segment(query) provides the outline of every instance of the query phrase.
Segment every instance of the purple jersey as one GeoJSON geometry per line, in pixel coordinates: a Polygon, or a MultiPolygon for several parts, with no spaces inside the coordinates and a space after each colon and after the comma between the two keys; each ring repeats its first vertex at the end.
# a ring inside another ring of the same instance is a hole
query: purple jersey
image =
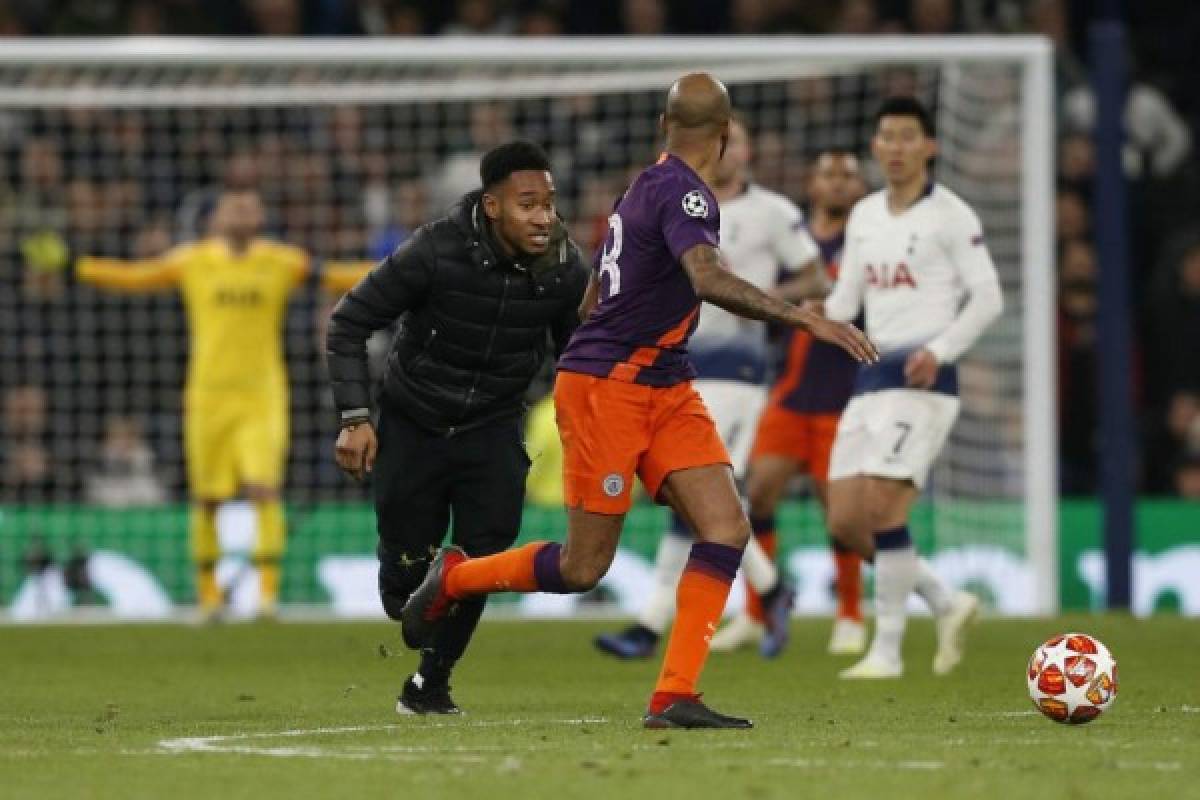
{"type": "MultiPolygon", "coordinates": [[[[792,411],[807,414],[822,414],[839,413],[844,409],[853,393],[859,365],[846,351],[836,345],[816,340],[803,331],[790,329],[787,347],[787,363],[784,371],[777,381],[774,396],[777,402],[792,411]]],[[[840,234],[828,239],[818,239],[814,236],[831,279],[836,279],[844,243],[844,235],[840,234]]]]}
{"type": "Polygon", "coordinates": [[[703,180],[682,160],[667,153],[653,166],[643,171],[624,194],[609,218],[609,232],[594,265],[600,280],[599,302],[587,320],[576,331],[557,365],[563,370],[664,388],[696,377],[687,355],[687,342],[698,321],[700,303],[681,264],[682,255],[698,244],[718,246],[720,218],[717,200],[703,180]]]}

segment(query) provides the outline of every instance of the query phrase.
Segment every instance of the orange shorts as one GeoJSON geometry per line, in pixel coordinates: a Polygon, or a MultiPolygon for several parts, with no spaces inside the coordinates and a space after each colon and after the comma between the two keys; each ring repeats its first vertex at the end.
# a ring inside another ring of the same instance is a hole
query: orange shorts
{"type": "Polygon", "coordinates": [[[660,388],[560,370],[555,381],[554,398],[558,426],[563,445],[565,501],[568,507],[604,514],[624,514],[632,503],[632,480],[636,473],[650,496],[657,499],[666,476],[678,470],[714,464],[727,464],[731,462],[714,424],[691,382],[660,388]]]}
{"type": "Polygon", "coordinates": [[[840,414],[811,414],[795,412],[773,402],[766,409],[760,418],[750,457],[751,464],[757,457],[770,455],[786,457],[797,462],[806,473],[818,480],[827,480],[831,454],[838,427],[840,414]]]}

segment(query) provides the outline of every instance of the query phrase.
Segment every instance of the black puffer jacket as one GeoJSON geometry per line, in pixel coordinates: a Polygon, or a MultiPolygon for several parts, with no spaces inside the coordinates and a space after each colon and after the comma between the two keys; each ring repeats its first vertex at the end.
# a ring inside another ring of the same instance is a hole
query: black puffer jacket
{"type": "Polygon", "coordinates": [[[447,216],[425,225],[357,284],[335,307],[327,337],[328,364],[336,405],[343,418],[357,415],[370,406],[370,393],[365,344],[370,334],[402,317],[402,325],[393,342],[383,379],[383,404],[396,406],[422,426],[449,435],[488,422],[517,416],[524,411],[523,394],[547,355],[548,337],[559,354],[578,323],[577,311],[588,280],[588,267],[559,221],[546,254],[522,264],[501,255],[480,204],[481,191],[469,192],[447,216]]]}

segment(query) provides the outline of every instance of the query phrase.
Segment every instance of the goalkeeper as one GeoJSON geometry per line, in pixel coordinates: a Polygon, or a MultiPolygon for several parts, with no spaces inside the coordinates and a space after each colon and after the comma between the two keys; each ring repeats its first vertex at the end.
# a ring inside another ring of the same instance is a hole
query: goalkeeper
{"type": "Polygon", "coordinates": [[[304,281],[310,268],[307,254],[298,248],[258,237],[265,219],[261,198],[253,189],[223,191],[213,213],[210,237],[176,247],[157,259],[131,262],[85,256],[77,262],[78,280],[109,290],[131,292],[180,289],[189,324],[190,352],[184,396],[184,441],[191,506],[189,526],[191,550],[196,566],[199,605],[206,620],[220,619],[225,602],[214,575],[219,549],[215,518],[218,505],[241,492],[253,505],[257,517],[258,541],[253,556],[261,581],[260,615],[271,618],[277,611],[285,531],[281,492],[288,442],[288,383],[282,344],[286,307],[291,290],[304,281]]]}

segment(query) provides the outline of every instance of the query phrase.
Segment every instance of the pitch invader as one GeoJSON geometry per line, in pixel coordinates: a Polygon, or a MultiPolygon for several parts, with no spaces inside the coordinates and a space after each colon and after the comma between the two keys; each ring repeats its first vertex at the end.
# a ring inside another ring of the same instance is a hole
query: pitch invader
{"type": "MultiPolygon", "coordinates": [[[[720,205],[721,254],[728,268],[741,279],[790,301],[823,295],[828,288],[821,271],[817,246],[805,230],[802,214],[787,198],[753,183],[749,176],[750,141],[746,125],[736,117],[730,121],[728,146],[716,168],[712,190],[720,205]],[[778,287],[781,269],[785,277],[778,287]]],[[[768,347],[764,322],[742,318],[717,306],[704,307],[687,349],[698,376],[693,384],[715,422],[739,481],[743,476],[756,424],[767,397],[768,347]]],[[[692,546],[692,534],[676,514],[661,541],[655,559],[655,579],[651,593],[635,624],[620,633],[599,635],[594,642],[598,649],[620,658],[650,658],[673,616],[677,586],[692,546]]],[[[758,624],[757,632],[772,655],[781,651],[786,641],[795,591],[785,584],[770,555],[751,538],[743,555],[742,571],[760,603],[767,625],[758,624]]]]}
{"type": "Polygon", "coordinates": [[[883,355],[879,363],[860,369],[852,397],[839,422],[829,470],[829,525],[835,536],[875,564],[875,635],[865,658],[840,674],[850,679],[899,677],[903,671],[901,652],[908,595],[915,589],[935,615],[938,642],[932,669],[944,675],[961,662],[964,629],[977,613],[978,599],[969,593],[952,591],[915,552],[908,524],[911,509],[959,413],[955,363],[1002,312],[1003,297],[978,216],[962,199],[930,178],[929,166],[937,151],[933,120],[925,107],[913,98],[892,98],[877,113],[872,149],[885,177],[885,188],[866,197],[850,213],[840,274],[824,308],[831,319],[852,320],[865,311],[866,330],[883,355]]]}
{"type": "MultiPolygon", "coordinates": [[[[838,348],[830,347],[799,330],[787,330],[784,341],[785,362],[770,391],[768,404],[760,419],[750,453],[746,489],[751,522],[758,542],[773,557],[775,552],[776,511],[795,475],[804,474],[810,479],[812,492],[826,514],[828,510],[827,478],[830,455],[840,415],[850,398],[859,365],[838,348]]],[[[866,191],[855,154],[829,149],[813,160],[807,190],[809,205],[808,232],[818,246],[830,281],[835,280],[844,244],[845,225],[851,209],[866,191]]],[[[859,654],[866,646],[866,631],[860,610],[861,560],[856,553],[832,538],[838,604],[828,650],[834,654],[859,654]]],[[[731,650],[761,641],[764,654],[771,655],[772,637],[764,635],[765,615],[761,601],[752,593],[746,608],[715,635],[712,644],[714,651],[731,650]]]]}

